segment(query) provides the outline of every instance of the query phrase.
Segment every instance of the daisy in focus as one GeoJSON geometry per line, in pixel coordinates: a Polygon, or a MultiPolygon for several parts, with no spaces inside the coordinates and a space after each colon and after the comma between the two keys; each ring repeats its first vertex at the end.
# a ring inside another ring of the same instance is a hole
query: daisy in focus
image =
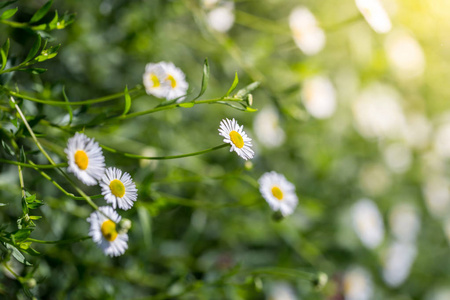
{"type": "Polygon", "coordinates": [[[289,17],[289,24],[292,32],[293,38],[297,46],[307,55],[312,55],[316,54],[321,51],[325,44],[326,39],[324,31],[318,26],[315,16],[305,7],[296,7],[291,13],[289,17]]]}
{"type": "Polygon", "coordinates": [[[355,0],[356,5],[358,9],[372,28],[378,33],[386,33],[390,31],[392,26],[388,15],[379,0],[355,0]]]}
{"type": "Polygon", "coordinates": [[[112,205],[115,210],[118,207],[123,210],[127,210],[131,208],[137,199],[137,191],[136,186],[131,177],[129,173],[122,171],[114,167],[107,169],[100,182],[100,185],[102,189],[102,195],[104,195],[106,202],[112,205]]]}
{"type": "Polygon", "coordinates": [[[143,76],[143,81],[147,94],[160,98],[165,98],[168,100],[172,100],[177,99],[177,102],[181,102],[186,94],[188,88],[188,84],[185,78],[185,74],[171,62],[161,62],[157,63],[150,63],[146,65],[145,72],[143,76]]]}
{"type": "Polygon", "coordinates": [[[271,171],[264,174],[259,178],[258,182],[260,186],[259,188],[260,192],[273,211],[280,211],[283,216],[285,217],[293,213],[298,203],[298,199],[295,190],[295,186],[290,182],[286,179],[284,175],[271,171]]]}
{"type": "Polygon", "coordinates": [[[254,155],[254,151],[251,149],[252,145],[251,140],[243,130],[243,126],[240,126],[234,118],[231,120],[227,119],[221,120],[219,130],[220,135],[224,137],[224,142],[230,144],[231,146],[230,152],[234,150],[239,156],[246,160],[248,159],[252,159],[254,155]]]}
{"type": "Polygon", "coordinates": [[[76,133],[76,135],[68,140],[67,147],[64,151],[66,153],[68,160],[68,171],[72,173],[85,184],[89,186],[96,185],[98,180],[103,176],[105,167],[104,158],[101,147],[92,139],[81,133],[76,133]]]}
{"type": "Polygon", "coordinates": [[[128,247],[127,243],[128,241],[128,237],[127,233],[118,232],[115,225],[120,222],[121,218],[115,210],[108,206],[104,206],[99,208],[99,211],[93,212],[87,220],[90,224],[89,236],[91,236],[94,242],[103,250],[106,255],[113,257],[122,255],[128,247]]]}

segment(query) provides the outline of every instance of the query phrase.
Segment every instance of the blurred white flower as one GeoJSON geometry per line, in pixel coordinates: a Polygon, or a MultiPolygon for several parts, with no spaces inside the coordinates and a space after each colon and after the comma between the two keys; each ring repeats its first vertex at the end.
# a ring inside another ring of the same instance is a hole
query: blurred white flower
{"type": "Polygon", "coordinates": [[[425,55],[419,43],[411,36],[405,32],[397,30],[388,35],[385,42],[385,48],[389,62],[396,73],[399,77],[405,79],[414,78],[422,75],[425,69],[425,55]]]}
{"type": "Polygon", "coordinates": [[[89,236],[91,236],[93,241],[103,250],[105,254],[113,257],[121,255],[125,252],[128,247],[128,235],[125,233],[119,233],[116,228],[116,225],[120,222],[121,218],[114,209],[108,206],[99,207],[99,211],[94,211],[87,220],[90,224],[89,236]]]}
{"type": "Polygon", "coordinates": [[[352,268],[345,272],[343,280],[343,285],[344,295],[346,300],[368,300],[372,298],[373,292],[373,286],[372,282],[371,277],[368,271],[361,267],[357,266],[352,268]]]}
{"type": "Polygon", "coordinates": [[[353,227],[356,233],[362,242],[367,248],[372,249],[376,247],[383,241],[384,235],[384,226],[382,217],[375,203],[368,199],[361,199],[353,205],[352,210],[352,219],[353,227]]]}
{"type": "Polygon", "coordinates": [[[379,164],[369,163],[371,164],[365,164],[361,169],[359,173],[359,184],[364,192],[368,193],[367,194],[375,196],[383,194],[389,187],[391,182],[390,175],[389,173],[383,165],[379,164]]]}
{"type": "Polygon", "coordinates": [[[224,137],[224,142],[231,144],[230,152],[234,151],[241,157],[246,160],[248,159],[252,159],[254,155],[254,152],[251,147],[252,147],[251,138],[249,138],[243,129],[243,124],[241,127],[234,118],[231,120],[227,119],[223,119],[220,123],[219,134],[224,137]]]}
{"type": "Polygon", "coordinates": [[[102,194],[104,197],[107,203],[112,205],[115,210],[118,207],[123,210],[127,210],[131,208],[137,199],[137,190],[136,186],[131,177],[129,173],[122,171],[114,167],[111,167],[106,169],[105,173],[102,178],[100,182],[100,186],[102,190],[102,194]]]}
{"type": "Polygon", "coordinates": [[[235,19],[234,10],[234,2],[228,1],[220,3],[220,5],[217,1],[212,5],[208,4],[208,6],[204,6],[211,9],[211,10],[207,12],[207,15],[206,19],[209,26],[214,30],[223,33],[229,31],[232,27],[234,23],[235,19]]]}
{"type": "Polygon", "coordinates": [[[298,199],[295,190],[295,186],[290,182],[286,179],[284,175],[271,171],[263,174],[258,180],[260,192],[273,211],[280,211],[283,216],[289,215],[293,213],[298,203],[298,199]]]}
{"type": "Polygon", "coordinates": [[[165,98],[168,100],[172,100],[177,99],[177,102],[181,102],[186,94],[188,88],[188,84],[186,81],[184,73],[172,63],[163,61],[158,63],[150,63],[146,65],[145,72],[143,76],[143,81],[147,94],[149,94],[159,98],[165,98]]]}
{"type": "Polygon", "coordinates": [[[395,90],[383,85],[374,84],[367,88],[362,92],[354,103],[352,109],[355,121],[356,128],[363,137],[370,138],[397,138],[401,135],[402,131],[405,127],[405,119],[402,108],[399,103],[399,95],[395,90]]]}
{"type": "Polygon", "coordinates": [[[408,146],[413,148],[422,150],[428,146],[432,128],[430,123],[428,119],[421,113],[415,112],[417,113],[408,114],[406,117],[406,121],[405,126],[403,130],[403,137],[408,146]]]}
{"type": "Polygon", "coordinates": [[[383,265],[383,278],[386,283],[387,284],[392,287],[396,287],[402,284],[406,280],[409,275],[411,267],[414,261],[417,254],[417,250],[415,244],[409,243],[399,242],[395,241],[390,245],[384,258],[383,265]]]}
{"type": "Polygon", "coordinates": [[[448,121],[438,127],[434,136],[434,148],[437,154],[444,158],[450,158],[450,121],[449,123],[448,121]]]}
{"type": "Polygon", "coordinates": [[[403,173],[409,169],[411,165],[412,161],[412,154],[409,148],[405,145],[401,143],[395,143],[389,145],[383,149],[383,154],[384,160],[386,164],[390,170],[396,173],[403,173]]]}
{"type": "Polygon", "coordinates": [[[432,175],[427,177],[422,189],[425,198],[425,202],[430,213],[435,217],[440,218],[450,213],[450,189],[449,180],[439,175],[432,175]]]}
{"type": "Polygon", "coordinates": [[[378,33],[386,33],[390,31],[392,26],[388,15],[379,0],[355,0],[356,5],[358,9],[372,28],[378,33]]]}
{"type": "Polygon", "coordinates": [[[285,282],[277,282],[270,288],[269,292],[269,296],[268,294],[267,300],[296,300],[298,299],[294,290],[291,285],[285,282]]]}
{"type": "Polygon", "coordinates": [[[102,149],[94,139],[89,138],[85,135],[77,132],[73,137],[68,140],[67,147],[64,151],[66,153],[68,161],[68,171],[72,173],[85,184],[89,186],[96,185],[103,175],[105,167],[105,159],[102,152],[102,149]]]}
{"type": "Polygon", "coordinates": [[[389,222],[392,233],[397,240],[401,242],[415,242],[419,231],[421,226],[421,222],[416,207],[411,204],[407,203],[399,203],[394,206],[391,210],[389,216],[389,222]]]}
{"type": "Polygon", "coordinates": [[[424,298],[427,300],[446,300],[450,299],[450,287],[446,286],[448,287],[443,286],[443,287],[436,288],[429,292],[428,292],[426,297],[424,298]]]}
{"type": "Polygon", "coordinates": [[[313,117],[321,119],[329,118],[335,111],[336,107],[336,101],[335,90],[332,83],[327,77],[321,76],[315,76],[304,81],[301,96],[302,96],[302,100],[307,110],[313,117]]]}
{"type": "Polygon", "coordinates": [[[257,138],[263,145],[269,148],[279,147],[285,140],[285,133],[279,125],[279,116],[277,110],[272,106],[264,106],[256,115],[254,119],[253,128],[257,138]]]}
{"type": "Polygon", "coordinates": [[[296,44],[306,55],[313,55],[321,51],[325,44],[326,37],[324,32],[317,24],[316,18],[314,16],[306,7],[296,7],[291,13],[289,18],[289,22],[293,37],[296,44]]]}

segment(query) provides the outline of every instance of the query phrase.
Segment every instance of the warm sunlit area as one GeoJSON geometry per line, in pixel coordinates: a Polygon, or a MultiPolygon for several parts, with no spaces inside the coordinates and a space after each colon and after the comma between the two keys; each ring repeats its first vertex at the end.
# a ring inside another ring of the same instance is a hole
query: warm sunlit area
{"type": "Polygon", "coordinates": [[[163,299],[372,300],[449,300],[450,296],[450,120],[450,1],[388,0],[158,0],[0,1],[0,299],[163,299]]]}

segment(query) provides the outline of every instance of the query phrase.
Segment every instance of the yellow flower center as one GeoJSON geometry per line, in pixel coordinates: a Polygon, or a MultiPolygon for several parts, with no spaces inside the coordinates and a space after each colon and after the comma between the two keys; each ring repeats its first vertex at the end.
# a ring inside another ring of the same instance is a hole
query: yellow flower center
{"type": "Polygon", "coordinates": [[[155,88],[160,86],[160,82],[158,78],[155,74],[151,74],[150,77],[150,78],[153,83],[153,87],[155,88]]]}
{"type": "Polygon", "coordinates": [[[120,180],[116,179],[115,179],[111,181],[109,186],[112,194],[116,196],[117,197],[121,198],[124,196],[125,192],[125,188],[123,184],[120,180]]]}
{"type": "Polygon", "coordinates": [[[237,148],[243,148],[244,144],[244,141],[242,136],[236,131],[231,131],[229,134],[231,141],[237,148]]]}
{"type": "Polygon", "coordinates": [[[74,157],[76,165],[82,170],[86,170],[88,166],[89,159],[85,151],[81,150],[79,150],[75,153],[74,157]]]}
{"type": "Polygon", "coordinates": [[[110,242],[114,241],[117,238],[118,234],[116,230],[116,225],[113,221],[109,220],[107,220],[103,222],[101,226],[101,231],[104,238],[110,242]]]}
{"type": "Polygon", "coordinates": [[[283,198],[283,193],[279,187],[275,186],[273,187],[272,187],[271,191],[274,197],[281,201],[283,198]]]}
{"type": "Polygon", "coordinates": [[[173,76],[169,75],[167,75],[169,76],[165,79],[171,81],[171,87],[174,88],[175,88],[177,84],[176,81],[173,76]]]}

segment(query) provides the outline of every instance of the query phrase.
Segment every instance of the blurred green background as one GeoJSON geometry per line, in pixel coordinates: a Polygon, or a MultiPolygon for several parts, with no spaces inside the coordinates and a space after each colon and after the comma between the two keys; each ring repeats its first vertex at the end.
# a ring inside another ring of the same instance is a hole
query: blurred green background
{"type": "MultiPolygon", "coordinates": [[[[31,271],[38,284],[30,291],[39,299],[249,299],[450,299],[450,199],[448,161],[450,154],[450,65],[449,21],[450,1],[397,0],[381,2],[393,25],[389,33],[375,33],[352,0],[306,1],[277,0],[255,1],[79,1],[57,1],[42,22],[50,22],[54,11],[76,13],[75,22],[64,29],[50,32],[52,45],[62,44],[57,57],[38,65],[49,70],[39,76],[17,71],[7,82],[4,73],[1,84],[41,99],[62,99],[63,85],[71,102],[100,97],[140,85],[147,62],[171,61],[186,74],[190,93],[199,93],[204,59],[208,58],[211,72],[208,88],[202,99],[224,96],[238,72],[240,88],[259,80],[262,85],[253,92],[253,106],[258,112],[242,112],[223,105],[202,105],[165,111],[118,122],[105,123],[85,130],[86,135],[116,149],[143,155],[160,156],[194,152],[221,144],[217,129],[222,118],[236,118],[254,142],[255,157],[249,164],[225,149],[190,158],[144,162],[104,151],[107,164],[131,173],[140,193],[133,209],[119,214],[133,221],[127,253],[117,258],[107,258],[91,240],[61,245],[32,244],[43,256],[28,258],[35,267],[23,267],[12,258],[8,263],[24,276],[31,271]],[[292,215],[279,222],[273,220],[271,210],[258,191],[257,178],[271,170],[284,174],[296,187],[300,203],[292,215]],[[290,13],[298,6],[309,8],[326,37],[324,48],[310,56],[297,47],[289,24],[290,13]],[[366,197],[380,210],[384,231],[371,218],[355,221],[354,204],[366,197]],[[329,281],[322,290],[301,276],[303,271],[313,274],[325,272],[329,281]],[[381,231],[381,240],[370,248],[358,238],[358,231],[381,231]],[[234,17],[230,30],[221,33],[207,20],[222,21],[234,17]],[[323,119],[310,110],[309,105],[330,111],[323,119]],[[210,18],[210,12],[222,6],[230,13],[210,18]],[[319,76],[329,83],[313,87],[307,83],[319,76]],[[395,256],[392,246],[403,245],[395,256]]],[[[44,240],[64,240],[88,235],[87,217],[93,210],[84,202],[68,198],[31,168],[24,170],[25,187],[46,203],[34,213],[41,216],[31,237],[44,240]]],[[[16,166],[0,163],[0,203],[0,221],[10,231],[17,229],[17,220],[21,215],[20,190],[16,166]]],[[[0,44],[11,39],[11,63],[23,61],[36,37],[34,32],[0,23],[0,44]]],[[[41,142],[57,162],[67,161],[63,151],[71,134],[39,123],[34,130],[45,135],[41,142]]],[[[123,111],[123,99],[101,104],[74,108],[74,125],[123,111]]],[[[41,114],[51,123],[66,124],[68,116],[66,108],[23,101],[22,108],[30,116],[41,114]]],[[[2,268],[0,294],[4,299],[26,298],[19,283],[2,268]]],[[[20,8],[12,20],[25,23],[45,1],[19,1],[6,8],[20,8]]],[[[150,109],[162,101],[143,94],[133,99],[131,112],[150,109]]],[[[0,128],[7,131],[13,126],[3,111],[0,128]]],[[[55,171],[47,170],[65,189],[73,191],[55,171]]],[[[80,185],[88,195],[100,194],[100,188],[80,185]]],[[[18,141],[31,151],[37,148],[29,138],[18,141]]],[[[42,155],[33,155],[35,163],[48,163],[42,155]]],[[[2,105],[8,107],[8,96],[1,94],[2,105]]]]}

